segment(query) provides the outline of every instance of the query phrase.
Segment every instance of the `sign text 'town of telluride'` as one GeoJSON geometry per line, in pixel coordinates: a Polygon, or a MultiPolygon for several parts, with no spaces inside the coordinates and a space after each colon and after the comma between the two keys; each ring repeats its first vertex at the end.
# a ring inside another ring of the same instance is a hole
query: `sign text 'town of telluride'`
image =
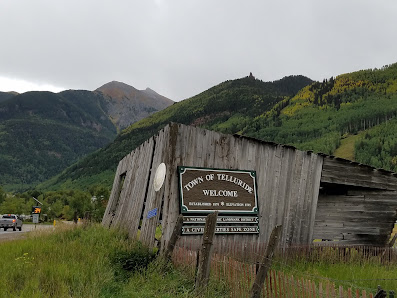
{"type": "Polygon", "coordinates": [[[221,213],[236,214],[258,214],[256,175],[255,171],[232,170],[199,168],[193,167],[178,167],[179,179],[179,186],[181,202],[181,210],[182,214],[197,213],[210,213],[216,211],[221,213]]]}

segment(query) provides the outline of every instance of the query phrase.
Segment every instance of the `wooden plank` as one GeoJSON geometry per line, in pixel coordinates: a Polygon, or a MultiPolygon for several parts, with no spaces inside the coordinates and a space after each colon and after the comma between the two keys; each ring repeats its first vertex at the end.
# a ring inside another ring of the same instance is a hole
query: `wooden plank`
{"type": "Polygon", "coordinates": [[[179,215],[171,236],[166,249],[164,251],[164,258],[168,261],[171,259],[173,251],[175,247],[176,243],[180,236],[183,222],[183,216],[181,215],[179,215]]]}
{"type": "Polygon", "coordinates": [[[268,182],[271,175],[269,168],[270,160],[270,153],[271,151],[268,146],[263,146],[259,149],[258,158],[261,162],[261,166],[256,168],[257,172],[258,190],[258,204],[260,220],[259,221],[260,232],[258,240],[260,242],[265,242],[269,239],[269,235],[267,229],[268,222],[267,220],[271,211],[267,207],[267,203],[269,200],[268,182]]]}
{"type": "Polygon", "coordinates": [[[112,189],[111,194],[110,194],[107,206],[105,210],[104,216],[102,220],[102,225],[109,227],[110,224],[113,216],[111,213],[111,210],[115,204],[115,201],[119,199],[118,198],[120,191],[120,183],[121,167],[122,161],[119,162],[119,163],[116,171],[112,189]]]}
{"type": "Polygon", "coordinates": [[[269,227],[267,232],[269,236],[271,232],[271,227],[276,226],[277,220],[277,207],[279,203],[279,193],[280,191],[279,186],[280,176],[282,175],[281,170],[281,164],[282,166],[281,157],[283,148],[280,146],[275,146],[273,152],[273,156],[271,169],[272,171],[272,175],[268,175],[272,178],[271,185],[271,189],[268,191],[271,193],[270,198],[270,202],[269,206],[270,214],[267,226],[269,227]]]}
{"type": "Polygon", "coordinates": [[[216,212],[208,215],[205,223],[204,232],[201,249],[200,251],[198,264],[198,270],[195,283],[195,290],[199,293],[208,285],[209,279],[211,258],[213,242],[213,240],[215,233],[218,212],[216,212]]]}
{"type": "Polygon", "coordinates": [[[300,175],[302,167],[303,161],[303,151],[295,151],[295,155],[294,157],[292,183],[289,196],[291,201],[290,208],[290,216],[291,220],[289,222],[288,237],[287,241],[291,244],[298,244],[297,233],[297,229],[299,229],[300,221],[299,214],[300,184],[301,179],[300,175]]]}
{"type": "Polygon", "coordinates": [[[273,202],[273,199],[272,195],[274,190],[273,178],[274,180],[273,171],[275,155],[275,147],[267,147],[266,149],[268,152],[267,159],[268,157],[267,167],[266,169],[267,171],[265,183],[265,187],[263,199],[261,201],[261,206],[265,209],[264,216],[261,223],[260,230],[264,230],[261,238],[265,239],[269,239],[272,227],[270,225],[271,220],[272,216],[272,210],[271,206],[273,202]]]}
{"type": "Polygon", "coordinates": [[[381,220],[376,220],[373,218],[366,218],[361,220],[361,221],[356,219],[352,217],[345,217],[347,218],[339,217],[335,217],[337,216],[333,217],[330,220],[326,219],[322,220],[324,221],[318,221],[320,220],[315,221],[315,227],[318,228],[319,223],[323,223],[327,224],[332,223],[342,223],[345,227],[352,226],[370,226],[389,227],[392,229],[393,226],[395,221],[394,222],[391,218],[385,220],[379,221],[381,220]]]}
{"type": "Polygon", "coordinates": [[[127,159],[125,159],[125,163],[123,167],[126,172],[125,182],[124,183],[125,191],[121,194],[122,199],[118,207],[120,211],[117,216],[116,221],[118,226],[128,230],[130,226],[128,221],[129,219],[128,214],[130,210],[129,206],[131,203],[131,196],[130,198],[131,189],[135,182],[136,176],[136,168],[138,165],[137,161],[138,161],[142,153],[146,150],[148,142],[145,142],[139,147],[134,151],[129,154],[127,159]]]}
{"type": "Polygon", "coordinates": [[[336,221],[337,222],[343,222],[345,221],[353,224],[357,223],[366,224],[368,221],[368,224],[374,224],[391,223],[395,222],[395,213],[391,212],[385,213],[387,212],[382,212],[381,217],[379,216],[379,212],[373,212],[370,214],[367,212],[349,212],[343,213],[339,212],[333,213],[328,213],[324,209],[318,213],[318,217],[314,222],[319,222],[323,221],[328,222],[336,221]]]}
{"type": "Polygon", "coordinates": [[[387,173],[365,166],[365,167],[354,164],[347,161],[338,160],[328,157],[327,156],[324,160],[322,176],[321,181],[323,182],[339,184],[360,186],[363,187],[368,187],[380,189],[397,190],[396,178],[391,173],[387,173]]]}
{"type": "Polygon", "coordinates": [[[111,222],[111,226],[116,227],[121,227],[123,224],[122,215],[123,211],[122,206],[123,206],[126,199],[126,194],[128,190],[130,184],[130,180],[129,177],[131,173],[128,168],[129,162],[131,155],[127,155],[123,160],[122,167],[122,172],[125,173],[124,184],[123,182],[122,188],[120,192],[119,198],[116,204],[113,208],[114,212],[113,213],[113,218],[111,222]]]}
{"type": "Polygon", "coordinates": [[[278,186],[279,191],[278,192],[278,197],[276,197],[277,213],[277,217],[275,225],[281,225],[282,227],[280,242],[283,247],[284,245],[285,237],[284,232],[286,235],[286,224],[284,223],[286,219],[286,212],[288,209],[288,187],[291,175],[291,171],[289,171],[291,154],[290,155],[291,149],[283,147],[281,147],[281,152],[280,161],[281,165],[280,178],[278,186]]]}
{"type": "Polygon", "coordinates": [[[280,239],[280,235],[282,230],[282,226],[276,226],[273,230],[269,238],[268,245],[261,261],[261,264],[259,268],[255,279],[250,292],[250,298],[257,298],[261,297],[261,292],[263,284],[264,284],[267,273],[271,266],[272,262],[272,258],[280,239]]]}
{"type": "Polygon", "coordinates": [[[296,233],[297,244],[298,243],[302,244],[306,242],[304,242],[305,233],[308,233],[308,226],[306,218],[308,214],[307,205],[307,199],[306,195],[307,187],[307,181],[309,178],[310,158],[305,151],[302,155],[302,161],[303,159],[300,175],[299,189],[298,220],[297,218],[299,228],[296,233]]]}
{"type": "Polygon", "coordinates": [[[314,237],[321,239],[336,239],[352,241],[356,244],[382,245],[389,237],[393,228],[396,218],[395,209],[397,206],[397,201],[391,209],[389,204],[384,205],[382,199],[381,192],[377,192],[369,191],[368,193],[376,193],[377,199],[367,199],[367,194],[366,188],[349,193],[355,195],[342,196],[344,195],[321,195],[319,199],[315,223],[314,237]]]}
{"type": "Polygon", "coordinates": [[[289,240],[289,224],[291,216],[290,217],[291,203],[291,190],[293,170],[293,162],[295,155],[295,151],[289,148],[285,148],[284,155],[285,153],[283,163],[285,166],[283,173],[283,178],[285,182],[284,190],[283,195],[284,196],[283,200],[285,201],[284,205],[284,209],[282,222],[283,230],[281,236],[281,244],[284,248],[289,240]]]}
{"type": "Polygon", "coordinates": [[[376,198],[379,197],[385,198],[389,198],[391,199],[396,198],[397,192],[397,191],[393,191],[375,190],[368,189],[362,190],[364,189],[359,190],[351,189],[353,190],[348,190],[347,194],[348,196],[363,195],[367,196],[371,198],[372,197],[376,198]]]}
{"type": "MultiPolygon", "coordinates": [[[[130,162],[132,158],[132,157],[131,153],[126,160],[125,158],[125,163],[123,167],[123,171],[126,171],[124,179],[123,188],[123,189],[120,194],[120,198],[116,210],[117,208],[117,213],[115,213],[115,215],[113,223],[114,226],[118,226],[120,228],[126,228],[126,223],[123,219],[125,218],[125,213],[128,212],[128,207],[125,206],[128,205],[128,192],[130,187],[131,187],[133,171],[131,167],[131,163],[130,162]]],[[[134,154],[134,157],[136,157],[136,154],[134,154]]]]}
{"type": "Polygon", "coordinates": [[[127,193],[128,203],[129,204],[125,207],[129,210],[124,220],[128,226],[129,233],[130,237],[135,238],[137,234],[142,212],[143,206],[145,201],[149,175],[151,166],[154,147],[154,140],[155,139],[151,138],[140,147],[139,153],[136,157],[136,161],[133,169],[134,175],[127,193]]]}
{"type": "Polygon", "coordinates": [[[161,210],[162,200],[164,193],[164,184],[159,191],[155,191],[153,186],[156,173],[158,166],[165,161],[166,152],[169,147],[169,126],[163,129],[155,139],[155,147],[153,156],[153,160],[151,166],[148,190],[146,197],[145,209],[143,215],[140,240],[146,245],[151,248],[154,247],[155,241],[155,237],[156,227],[159,226],[159,221],[161,210]],[[149,217],[148,213],[153,210],[157,210],[156,215],[149,217]]]}
{"type": "Polygon", "coordinates": [[[313,164],[314,170],[313,168],[311,180],[313,181],[312,188],[312,193],[311,198],[312,198],[310,211],[309,212],[309,218],[310,224],[308,232],[308,236],[307,243],[311,243],[313,240],[313,234],[316,215],[317,212],[320,186],[321,176],[323,161],[323,157],[313,154],[311,156],[313,164]]]}
{"type": "Polygon", "coordinates": [[[141,181],[141,177],[137,176],[138,172],[139,174],[138,168],[142,162],[145,157],[146,150],[150,150],[150,142],[145,142],[133,152],[133,156],[131,156],[129,169],[128,170],[128,174],[126,178],[128,182],[127,189],[125,195],[126,199],[122,207],[124,211],[122,218],[123,226],[129,231],[129,235],[134,238],[136,237],[136,233],[139,225],[139,221],[135,221],[135,217],[140,216],[140,213],[136,215],[132,214],[136,211],[136,204],[141,205],[137,202],[135,202],[136,198],[135,193],[137,192],[136,187],[141,181]]]}
{"type": "Polygon", "coordinates": [[[314,180],[313,176],[315,169],[316,163],[312,157],[312,153],[307,153],[305,157],[308,161],[308,165],[306,181],[305,186],[305,193],[303,205],[303,216],[302,221],[303,229],[301,232],[300,243],[308,243],[310,236],[311,217],[310,214],[312,208],[313,196],[313,192],[314,192],[313,188],[314,180]]]}
{"type": "Polygon", "coordinates": [[[164,203],[162,211],[162,227],[161,250],[164,250],[167,246],[172,234],[173,229],[177,221],[179,214],[179,199],[178,188],[177,167],[180,163],[180,154],[181,150],[180,139],[180,125],[172,123],[169,130],[169,146],[166,158],[166,166],[169,168],[164,185],[164,203]]]}
{"type": "Polygon", "coordinates": [[[365,203],[354,205],[355,204],[350,204],[344,203],[346,204],[321,204],[321,208],[326,208],[334,210],[334,212],[370,212],[368,211],[377,212],[381,212],[385,210],[385,207],[380,204],[377,204],[365,203]]]}

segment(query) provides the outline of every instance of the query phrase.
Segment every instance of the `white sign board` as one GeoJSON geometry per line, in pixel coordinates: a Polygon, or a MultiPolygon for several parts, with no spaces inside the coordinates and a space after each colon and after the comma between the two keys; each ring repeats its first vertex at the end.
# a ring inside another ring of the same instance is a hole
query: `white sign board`
{"type": "Polygon", "coordinates": [[[33,223],[35,224],[39,223],[39,214],[32,214],[33,218],[33,223]]]}

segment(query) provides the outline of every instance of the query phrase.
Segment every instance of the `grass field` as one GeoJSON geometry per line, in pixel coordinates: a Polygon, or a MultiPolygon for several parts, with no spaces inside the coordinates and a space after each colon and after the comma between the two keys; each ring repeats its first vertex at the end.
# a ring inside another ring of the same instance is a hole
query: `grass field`
{"type": "MultiPolygon", "coordinates": [[[[138,269],[145,267],[152,258],[152,254],[139,244],[128,241],[126,234],[119,231],[106,229],[98,225],[93,225],[88,227],[68,225],[60,226],[53,232],[32,232],[30,237],[26,239],[0,243],[0,258],[4,261],[0,262],[0,297],[197,297],[194,293],[194,281],[182,273],[169,266],[166,271],[160,269],[153,261],[147,269],[138,269]]],[[[228,293],[224,287],[216,285],[208,288],[207,297],[229,297],[228,293]]]]}
{"type": "MultiPolygon", "coordinates": [[[[2,286],[0,297],[198,297],[194,290],[194,281],[192,275],[168,265],[164,266],[153,254],[136,242],[129,241],[125,232],[106,229],[99,225],[87,225],[59,225],[55,230],[31,232],[28,239],[0,243],[0,258],[4,261],[0,262],[0,282],[2,286]]],[[[345,288],[366,289],[373,294],[379,284],[386,290],[397,290],[397,268],[396,264],[382,265],[374,259],[363,262],[356,257],[342,263],[331,258],[324,258],[323,261],[312,262],[302,259],[291,263],[281,259],[274,259],[273,268],[287,274],[318,282],[330,281],[345,288]]],[[[226,286],[228,282],[212,280],[203,297],[230,297],[230,291],[226,286]]]]}
{"type": "Polygon", "coordinates": [[[339,147],[334,151],[333,155],[342,158],[354,161],[355,156],[354,155],[354,146],[356,141],[360,138],[363,133],[363,132],[358,133],[360,134],[354,135],[349,135],[342,139],[341,138],[341,143],[339,147]]]}
{"type": "Polygon", "coordinates": [[[365,290],[369,293],[375,293],[379,284],[384,289],[390,291],[390,290],[397,291],[397,267],[395,264],[387,266],[373,262],[369,262],[360,264],[354,262],[342,263],[335,263],[319,262],[311,263],[303,261],[297,262],[292,265],[287,266],[278,260],[274,262],[274,268],[290,275],[314,281],[318,284],[321,281],[324,285],[327,280],[339,286],[343,286],[346,290],[348,288],[365,290]]]}

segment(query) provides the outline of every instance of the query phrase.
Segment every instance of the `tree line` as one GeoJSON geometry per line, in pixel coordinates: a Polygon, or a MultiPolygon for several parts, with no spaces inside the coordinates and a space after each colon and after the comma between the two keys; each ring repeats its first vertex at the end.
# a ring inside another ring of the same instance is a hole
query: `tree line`
{"type": "Polygon", "coordinates": [[[42,206],[41,217],[43,220],[52,221],[55,219],[72,220],[77,221],[78,218],[85,218],[97,222],[101,221],[109,198],[110,192],[109,188],[97,185],[89,188],[89,191],[73,190],[63,190],[42,192],[37,190],[32,190],[21,193],[7,193],[0,186],[0,213],[5,214],[9,213],[21,215],[31,215],[33,206],[42,206]],[[43,205],[38,204],[33,198],[41,202],[43,205]]]}

